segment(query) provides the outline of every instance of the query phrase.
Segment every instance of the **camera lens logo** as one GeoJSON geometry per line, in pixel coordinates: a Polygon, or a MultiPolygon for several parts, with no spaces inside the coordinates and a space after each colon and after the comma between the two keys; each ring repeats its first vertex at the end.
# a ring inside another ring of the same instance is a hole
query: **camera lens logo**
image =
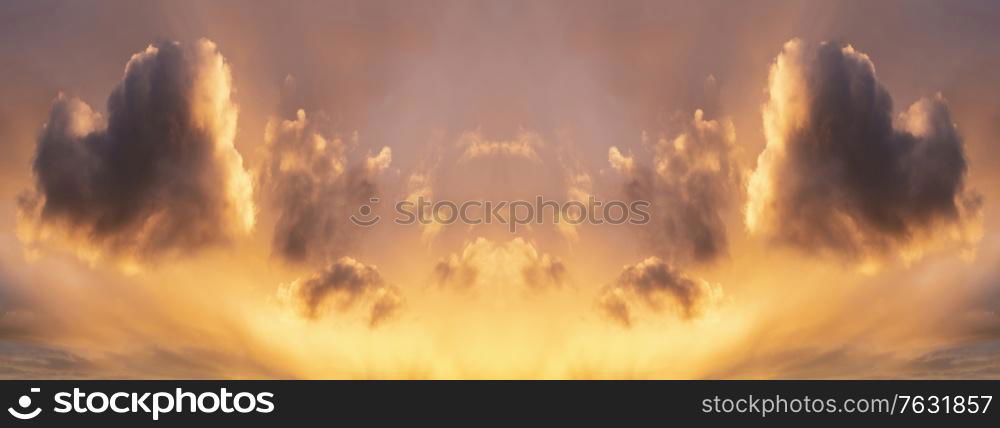
{"type": "Polygon", "coordinates": [[[351,222],[362,227],[369,227],[379,222],[381,218],[377,215],[372,216],[373,212],[373,209],[371,205],[377,204],[380,200],[379,198],[369,198],[369,204],[362,205],[359,209],[358,215],[351,215],[350,218],[351,222]]]}
{"type": "MultiPolygon", "coordinates": [[[[29,412],[27,411],[32,402],[31,397],[27,395],[22,395],[18,400],[18,405],[25,411],[24,413],[12,407],[7,408],[9,413],[16,418],[23,420],[31,419],[39,415],[42,410],[40,407],[29,412]]],[[[40,388],[30,388],[30,392],[33,393],[40,392],[40,388]]]]}

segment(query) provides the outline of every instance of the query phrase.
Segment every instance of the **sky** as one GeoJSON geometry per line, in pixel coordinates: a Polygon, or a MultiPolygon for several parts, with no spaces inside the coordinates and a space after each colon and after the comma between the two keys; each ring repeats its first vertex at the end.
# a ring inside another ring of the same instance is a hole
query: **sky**
{"type": "Polygon", "coordinates": [[[0,378],[565,379],[635,379],[998,378],[1000,371],[1000,216],[993,201],[1000,200],[1000,79],[1000,7],[991,1],[685,2],[649,1],[415,2],[4,1],[0,9],[0,378]],[[553,219],[511,230],[503,224],[395,224],[392,204],[401,201],[533,201],[539,196],[556,201],[649,201],[648,224],[571,224],[553,219]],[[383,221],[365,228],[348,221],[365,204],[383,221]]]}

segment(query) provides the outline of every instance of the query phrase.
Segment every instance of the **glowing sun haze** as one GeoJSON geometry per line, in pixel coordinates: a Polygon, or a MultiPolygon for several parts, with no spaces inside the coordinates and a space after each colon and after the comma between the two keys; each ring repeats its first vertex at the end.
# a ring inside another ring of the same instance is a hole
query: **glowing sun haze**
{"type": "Polygon", "coordinates": [[[1000,94],[1000,7],[990,1],[702,2],[297,2],[98,1],[14,1],[1,4],[0,173],[0,378],[998,378],[1000,371],[1000,214],[993,208],[1000,195],[1000,94]],[[538,195],[554,201],[649,201],[649,223],[614,225],[546,221],[509,230],[506,224],[396,224],[392,207],[398,201],[534,201],[538,195]],[[381,221],[367,228],[349,221],[368,204],[381,221]]]}

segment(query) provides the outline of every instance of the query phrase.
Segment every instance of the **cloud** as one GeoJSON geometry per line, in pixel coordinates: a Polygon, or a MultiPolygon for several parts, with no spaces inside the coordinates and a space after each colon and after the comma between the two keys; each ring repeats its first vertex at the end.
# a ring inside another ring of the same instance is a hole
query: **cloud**
{"type": "Polygon", "coordinates": [[[964,344],[935,350],[922,355],[911,362],[908,372],[909,376],[935,377],[941,379],[996,379],[1000,374],[1000,361],[995,357],[1000,350],[1000,341],[993,340],[976,343],[964,344]]]}
{"type": "Polygon", "coordinates": [[[676,312],[684,319],[691,319],[703,313],[706,307],[720,299],[722,293],[719,288],[703,280],[690,277],[657,257],[650,257],[633,265],[626,265],[614,283],[604,288],[598,298],[598,306],[608,316],[626,326],[632,326],[636,306],[640,304],[650,311],[658,313],[670,310],[676,312]]]}
{"type": "Polygon", "coordinates": [[[6,379],[75,378],[94,369],[90,362],[71,352],[34,343],[5,340],[0,340],[0,378],[6,379]]]}
{"type": "Polygon", "coordinates": [[[506,284],[523,287],[530,290],[540,290],[560,287],[566,282],[566,267],[559,259],[545,253],[541,253],[530,243],[519,237],[507,242],[499,243],[481,237],[466,245],[461,254],[453,254],[439,262],[435,267],[435,281],[442,286],[457,289],[467,289],[489,284],[506,284]]]}
{"type": "Polygon", "coordinates": [[[126,66],[124,75],[107,100],[107,120],[81,100],[59,94],[38,140],[33,166],[36,182],[35,188],[19,195],[19,235],[26,243],[42,243],[56,236],[83,255],[95,259],[104,253],[133,262],[141,262],[166,253],[180,253],[249,233],[255,220],[251,180],[234,145],[238,109],[230,98],[232,83],[229,67],[212,41],[201,40],[192,44],[157,43],[132,56],[126,66]]]}
{"type": "MultiPolygon", "coordinates": [[[[419,198],[432,202],[445,200],[456,201],[483,200],[496,201],[535,200],[537,196],[564,194],[567,200],[578,200],[586,203],[592,192],[591,177],[577,157],[579,150],[564,132],[555,132],[554,141],[546,140],[540,132],[521,128],[513,137],[488,137],[479,130],[469,130],[454,134],[442,131],[434,132],[422,152],[422,158],[409,170],[404,183],[405,200],[416,204],[419,198]]],[[[451,208],[441,205],[433,206],[427,205],[423,213],[424,222],[419,225],[422,242],[429,245],[457,230],[437,220],[451,216],[451,208]]],[[[546,222],[569,242],[579,240],[577,225],[560,220],[546,222]]],[[[475,224],[475,228],[495,228],[507,230],[507,224],[475,224]]],[[[527,225],[524,230],[541,225],[527,225]]]]}
{"type": "Polygon", "coordinates": [[[298,313],[307,318],[314,319],[329,309],[339,312],[346,312],[363,301],[367,302],[369,325],[373,327],[392,316],[397,312],[402,303],[401,295],[396,287],[386,284],[375,266],[367,265],[349,257],[343,257],[320,271],[306,278],[301,278],[280,287],[278,291],[278,300],[294,308],[298,313]]]}
{"type": "Polygon", "coordinates": [[[652,151],[651,156],[626,154],[616,147],[610,147],[608,154],[608,161],[615,170],[627,178],[625,194],[632,201],[643,200],[652,203],[650,208],[651,220],[641,230],[656,254],[674,263],[709,262],[727,253],[728,241],[722,214],[730,205],[739,188],[741,174],[734,159],[735,143],[735,131],[731,120],[706,120],[701,110],[696,110],[693,117],[683,123],[682,131],[670,137],[662,136],[654,141],[643,132],[643,149],[652,151]],[[652,162],[642,162],[648,158],[652,162]]]}
{"type": "MultiPolygon", "coordinates": [[[[578,157],[580,149],[574,146],[571,138],[564,134],[558,136],[561,146],[557,158],[565,186],[566,202],[575,201],[585,204],[589,203],[591,197],[598,198],[594,194],[594,182],[591,175],[578,157]]],[[[580,238],[578,229],[582,224],[574,224],[561,218],[561,213],[554,214],[559,220],[556,224],[556,229],[565,240],[570,243],[578,242],[580,238]]]]}
{"type": "MultiPolygon", "coordinates": [[[[406,184],[406,201],[412,203],[414,208],[420,207],[419,203],[421,199],[429,202],[434,201],[434,179],[433,168],[424,166],[409,175],[406,184]]],[[[444,228],[444,224],[435,220],[442,217],[435,215],[433,205],[425,204],[420,210],[419,215],[428,221],[418,223],[421,233],[421,241],[428,244],[431,243],[444,228]]]]}
{"type": "Polygon", "coordinates": [[[362,205],[370,205],[370,199],[377,195],[376,177],[391,164],[391,150],[385,146],[376,154],[369,153],[362,156],[351,156],[357,145],[357,133],[349,140],[329,135],[322,130],[325,121],[308,118],[304,110],[298,110],[294,120],[270,120],[264,133],[267,153],[261,181],[278,213],[272,244],[276,253],[286,260],[300,262],[322,260],[345,255],[358,227],[348,220],[362,205]]]}
{"type": "Polygon", "coordinates": [[[462,151],[458,161],[462,162],[482,158],[500,157],[505,158],[519,158],[537,162],[541,160],[537,152],[538,148],[544,145],[544,141],[538,133],[521,130],[515,139],[509,140],[487,140],[478,130],[463,133],[458,140],[458,144],[462,151]]]}
{"type": "Polygon", "coordinates": [[[932,238],[944,228],[965,243],[977,241],[981,197],[965,188],[967,164],[961,136],[952,121],[948,107],[940,95],[915,102],[893,121],[891,96],[877,78],[870,58],[849,45],[826,43],[815,46],[794,39],[786,44],[770,69],[768,102],[763,106],[766,146],[749,181],[745,223],[750,231],[802,249],[835,253],[850,259],[868,261],[897,253],[919,253],[921,239],[932,238]]]}

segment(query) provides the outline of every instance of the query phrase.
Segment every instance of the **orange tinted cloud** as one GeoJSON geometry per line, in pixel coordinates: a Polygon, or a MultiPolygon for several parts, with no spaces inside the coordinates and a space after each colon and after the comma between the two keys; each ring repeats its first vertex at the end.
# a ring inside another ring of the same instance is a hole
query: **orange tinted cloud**
{"type": "Polygon", "coordinates": [[[295,119],[283,120],[272,118],[267,125],[264,137],[267,153],[261,175],[262,186],[278,213],[273,236],[273,248],[276,254],[289,261],[322,261],[345,255],[358,229],[348,218],[378,193],[377,176],[387,169],[392,159],[392,150],[385,146],[377,153],[357,154],[357,135],[347,140],[335,135],[327,135],[323,133],[324,120],[307,117],[306,111],[299,109],[295,119]]]}

